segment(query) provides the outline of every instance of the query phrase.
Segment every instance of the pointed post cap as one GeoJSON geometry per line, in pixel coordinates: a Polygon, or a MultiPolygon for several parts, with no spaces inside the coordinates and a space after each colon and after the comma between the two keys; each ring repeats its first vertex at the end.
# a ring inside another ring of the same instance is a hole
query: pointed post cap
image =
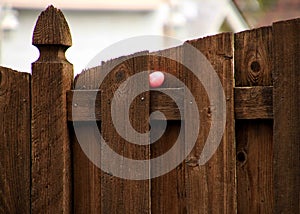
{"type": "Polygon", "coordinates": [[[62,12],[51,5],[46,10],[41,13],[37,21],[33,34],[32,44],[36,46],[43,45],[61,45],[69,47],[72,45],[72,42],[70,30],[66,20],[62,12]]]}

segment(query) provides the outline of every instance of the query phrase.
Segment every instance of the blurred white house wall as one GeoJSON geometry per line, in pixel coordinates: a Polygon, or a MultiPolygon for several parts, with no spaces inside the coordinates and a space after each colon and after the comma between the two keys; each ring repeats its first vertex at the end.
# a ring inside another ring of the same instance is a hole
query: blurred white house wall
{"type": "MultiPolygon", "coordinates": [[[[104,48],[122,39],[139,35],[158,34],[162,35],[162,27],[160,22],[156,18],[156,11],[152,6],[150,9],[144,8],[140,10],[136,9],[131,11],[121,10],[99,10],[95,8],[83,10],[66,8],[61,8],[67,20],[70,27],[73,43],[72,47],[67,52],[67,57],[70,62],[74,64],[75,73],[79,73],[96,54],[104,48]]],[[[18,13],[17,18],[19,23],[17,28],[9,30],[2,30],[1,43],[1,65],[15,69],[20,71],[31,72],[31,63],[37,60],[39,54],[37,48],[31,45],[33,29],[40,12],[46,8],[47,4],[42,8],[38,8],[34,5],[30,9],[28,1],[26,7],[18,7],[20,4],[12,5],[18,13]]]]}
{"type": "MultiPolygon", "coordinates": [[[[1,29],[0,39],[1,57],[0,65],[27,72],[31,72],[31,63],[37,59],[39,54],[37,49],[31,45],[32,35],[34,26],[39,14],[43,10],[50,4],[62,10],[69,24],[71,32],[73,43],[72,47],[67,51],[67,57],[70,62],[74,64],[75,73],[79,73],[95,55],[105,48],[114,43],[127,38],[143,35],[168,35],[179,39],[183,41],[187,39],[197,38],[218,33],[223,22],[227,19],[233,31],[239,31],[248,28],[243,19],[230,0],[125,0],[36,0],[32,1],[16,0],[0,0],[0,14],[2,23],[4,15],[3,9],[11,7],[17,12],[18,25],[14,29],[8,30],[1,29]]],[[[123,55],[125,53],[119,53],[116,57],[123,55]]]]}

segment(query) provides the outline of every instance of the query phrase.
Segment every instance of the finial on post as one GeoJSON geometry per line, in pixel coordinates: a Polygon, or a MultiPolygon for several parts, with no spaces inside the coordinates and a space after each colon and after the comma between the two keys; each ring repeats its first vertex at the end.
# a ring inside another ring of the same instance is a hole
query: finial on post
{"type": "Polygon", "coordinates": [[[72,41],[69,27],[65,18],[62,12],[58,9],[51,5],[46,10],[41,13],[37,21],[33,34],[32,44],[38,47],[40,45],[62,45],[68,47],[72,46],[72,41]]]}
{"type": "Polygon", "coordinates": [[[65,57],[65,53],[68,48],[72,45],[72,41],[69,27],[65,18],[62,12],[51,5],[44,11],[40,15],[37,21],[33,34],[32,44],[38,48],[40,52],[40,58],[35,62],[63,61],[67,61],[65,57]]]}

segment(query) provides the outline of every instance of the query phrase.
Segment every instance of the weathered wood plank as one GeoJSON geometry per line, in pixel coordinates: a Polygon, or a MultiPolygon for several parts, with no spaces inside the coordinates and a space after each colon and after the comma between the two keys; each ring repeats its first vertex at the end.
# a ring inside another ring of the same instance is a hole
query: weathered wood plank
{"type": "MultiPolygon", "coordinates": [[[[272,132],[272,123],[268,120],[256,120],[252,121],[242,120],[237,122],[236,126],[237,164],[237,213],[272,213],[273,209],[272,172],[273,143],[272,132]]],[[[234,44],[235,52],[234,58],[235,72],[235,79],[236,87],[265,86],[272,86],[272,34],[270,26],[265,28],[256,29],[235,34],[234,44]]],[[[260,104],[260,96],[256,101],[260,104]]],[[[271,96],[269,100],[264,101],[270,102],[271,96]]],[[[237,100],[234,104],[238,105],[237,100]]]]}
{"type": "Polygon", "coordinates": [[[30,74],[26,73],[17,72],[7,68],[0,67],[0,158],[0,213],[30,213],[30,140],[30,127],[31,122],[30,109],[30,74]]]}
{"type": "Polygon", "coordinates": [[[273,74],[274,80],[274,154],[274,194],[275,198],[274,205],[274,209],[275,213],[300,213],[300,169],[299,165],[300,155],[300,107],[299,109],[300,100],[300,39],[299,35],[300,31],[300,19],[280,22],[273,24],[274,70],[273,74]]]}
{"type": "Polygon", "coordinates": [[[234,87],[234,99],[235,107],[234,105],[235,113],[235,119],[273,119],[273,90],[272,86],[256,86],[252,87],[234,87]]]}
{"type": "MultiPolygon", "coordinates": [[[[182,89],[184,81],[184,75],[182,66],[179,61],[173,60],[172,59],[178,59],[182,61],[182,46],[151,53],[149,63],[149,70],[156,70],[165,72],[165,81],[160,90],[162,91],[167,90],[179,91],[173,102],[169,97],[157,95],[157,99],[151,99],[151,112],[154,110],[159,110],[164,113],[166,118],[171,120],[172,116],[177,116],[174,119],[180,120],[180,113],[175,103],[176,102],[180,104],[179,108],[184,107],[184,92],[182,89]],[[172,76],[182,81],[182,83],[176,81],[172,76]],[[173,110],[168,109],[170,106],[173,110]]],[[[151,179],[151,213],[186,213],[186,205],[184,173],[184,163],[182,163],[178,166],[172,166],[175,168],[164,175],[151,179]]],[[[151,164],[151,176],[155,176],[155,172],[165,168],[173,162],[176,158],[175,156],[179,156],[176,151],[173,159],[169,159],[163,158],[165,154],[170,148],[174,146],[179,134],[179,130],[184,128],[182,121],[168,121],[164,135],[157,141],[151,145],[151,158],[161,158],[160,164],[157,165],[151,164]]],[[[151,135],[150,133],[151,142],[160,133],[163,126],[162,122],[158,120],[151,123],[151,135]]],[[[184,138],[178,139],[181,146],[181,151],[184,151],[184,138]]]]}
{"type": "Polygon", "coordinates": [[[73,180],[73,187],[74,213],[101,213],[101,187],[100,189],[101,172],[99,168],[92,162],[90,160],[83,151],[78,141],[77,136],[81,140],[85,139],[84,145],[87,149],[88,155],[92,158],[100,156],[100,152],[95,146],[95,142],[100,144],[100,139],[97,138],[96,132],[99,132],[98,127],[95,127],[93,123],[87,122],[73,122],[73,126],[76,126],[76,134],[72,128],[71,137],[72,146],[73,180]]]}
{"type": "Polygon", "coordinates": [[[68,121],[100,121],[101,119],[100,109],[101,103],[101,91],[99,90],[73,90],[67,92],[67,101],[68,121]],[[75,92],[77,94],[74,96],[75,92]]]}
{"type": "MultiPolygon", "coordinates": [[[[272,102],[273,94],[273,90],[272,86],[255,86],[251,87],[234,87],[235,111],[235,119],[273,119],[273,106],[272,102]]],[[[73,90],[67,92],[68,114],[68,120],[71,121],[95,121],[93,120],[101,121],[100,107],[101,105],[101,98],[99,90],[73,90]],[[73,99],[73,94],[78,93],[77,97],[73,99]],[[94,101],[95,95],[96,97],[96,101],[94,101]]],[[[161,88],[160,91],[150,91],[150,112],[157,111],[163,112],[167,120],[181,120],[180,110],[184,111],[184,88],[161,88]],[[176,95],[174,102],[165,93],[167,92],[176,95]],[[175,103],[179,104],[178,107],[175,103]]],[[[153,120],[160,119],[153,116],[153,120]]]]}
{"type": "MultiPolygon", "coordinates": [[[[68,121],[101,121],[101,116],[100,112],[101,100],[100,90],[73,90],[67,92],[68,112],[68,121]],[[73,93],[79,93],[73,98],[73,93]],[[96,101],[94,100],[96,96],[96,101]]],[[[180,109],[183,110],[184,94],[183,88],[163,88],[159,91],[150,91],[150,112],[159,111],[163,112],[167,120],[180,120],[180,109]],[[176,95],[175,102],[180,105],[178,107],[163,91],[170,91],[168,92],[176,95]]],[[[161,119],[154,116],[152,119],[161,119]]]]}
{"type": "MultiPolygon", "coordinates": [[[[173,170],[168,173],[156,178],[152,178],[151,183],[151,213],[157,214],[162,213],[186,213],[185,175],[184,168],[184,164],[181,164],[173,170]]],[[[163,136],[157,141],[151,145],[151,158],[159,157],[165,153],[173,146],[177,139],[179,134],[180,129],[183,124],[179,121],[167,121],[167,127],[163,136]]],[[[150,136],[152,139],[160,133],[163,128],[161,121],[152,121],[151,132],[150,136]]],[[[163,162],[162,160],[161,167],[165,167],[171,162],[163,162]]],[[[179,139],[182,141],[185,139],[179,139]]]]}
{"type": "MultiPolygon", "coordinates": [[[[112,150],[125,157],[136,159],[148,159],[150,156],[150,150],[149,146],[141,146],[128,143],[124,138],[117,133],[111,118],[111,107],[112,99],[118,87],[131,76],[139,72],[148,70],[148,53],[145,52],[130,56],[112,60],[94,68],[88,69],[76,77],[76,90],[80,89],[81,95],[75,97],[88,96],[85,99],[91,107],[90,113],[96,110],[96,117],[101,116],[101,123],[99,122],[97,127],[89,122],[78,121],[76,133],[73,134],[73,150],[75,159],[73,160],[74,178],[74,193],[75,197],[74,206],[74,211],[79,212],[87,209],[91,213],[150,213],[150,180],[127,180],[118,177],[112,173],[103,171],[95,165],[92,164],[86,155],[75,138],[75,134],[81,138],[89,154],[99,161],[98,166],[105,161],[106,166],[116,166],[118,171],[126,173],[127,168],[121,162],[119,165],[113,157],[108,157],[104,150],[99,151],[92,146],[98,144],[102,146],[109,145],[112,150]],[[86,95],[91,92],[87,92],[83,90],[93,90],[93,93],[98,93],[98,100],[95,107],[94,97],[86,95]],[[105,142],[100,142],[99,134],[100,132],[105,142]]],[[[132,102],[130,110],[130,118],[132,126],[138,131],[142,133],[149,131],[148,119],[149,115],[149,104],[150,102],[149,91],[140,95],[132,102]]],[[[122,102],[117,105],[119,108],[116,116],[120,121],[124,121],[126,112],[121,106],[127,100],[122,100],[124,96],[133,92],[135,88],[128,91],[122,91],[116,94],[118,100],[122,102]]],[[[138,83],[148,86],[147,78],[145,75],[138,83]]],[[[81,103],[85,105],[84,101],[79,101],[77,107],[80,108],[81,103]]],[[[92,122],[95,117],[88,116],[92,122]]],[[[130,173],[137,173],[133,169],[130,173]]],[[[150,171],[149,167],[145,171],[150,171]]],[[[128,128],[124,126],[121,128],[128,128]]]]}
{"type": "Polygon", "coordinates": [[[235,85],[240,87],[245,86],[269,86],[272,81],[272,45],[271,41],[272,38],[271,27],[264,27],[258,29],[236,33],[234,42],[235,54],[238,58],[234,61],[235,71],[235,85]]]}
{"type": "Polygon", "coordinates": [[[69,135],[67,123],[67,111],[66,92],[71,89],[73,78],[73,66],[65,59],[65,51],[71,44],[71,37],[69,29],[63,14],[52,6],[50,6],[41,14],[37,22],[33,35],[33,44],[40,50],[40,56],[38,60],[32,64],[32,103],[32,171],[31,206],[31,213],[42,213],[46,211],[48,213],[70,213],[72,208],[71,185],[71,156],[70,152],[69,135]]]}
{"type": "Polygon", "coordinates": [[[139,95],[132,102],[125,97],[135,97],[134,93],[139,87],[143,86],[147,87],[149,85],[148,78],[148,73],[143,73],[143,75],[138,77],[138,81],[129,85],[126,83],[129,88],[116,92],[122,83],[130,77],[140,72],[148,70],[148,52],[133,55],[107,62],[102,67],[103,75],[107,74],[100,87],[102,91],[101,97],[102,101],[101,110],[102,119],[101,124],[101,134],[103,138],[101,150],[101,163],[105,162],[105,165],[111,169],[111,172],[103,172],[101,176],[101,213],[150,213],[150,180],[133,180],[134,177],[141,176],[142,173],[150,173],[150,164],[143,166],[146,168],[134,168],[137,166],[129,166],[126,162],[125,157],[136,160],[148,160],[150,157],[150,145],[138,145],[133,143],[140,143],[141,139],[145,143],[149,143],[150,138],[149,133],[149,105],[150,101],[149,90],[139,95]],[[134,142],[128,142],[125,137],[118,134],[116,130],[116,125],[112,120],[113,115],[118,121],[116,122],[122,123],[127,120],[125,115],[128,115],[132,126],[137,132],[145,133],[147,139],[142,139],[137,136],[131,136],[128,132],[129,127],[122,124],[120,128],[133,138],[134,142]],[[115,157],[108,156],[103,149],[108,146],[122,158],[119,160],[115,157]],[[118,110],[114,113],[112,110],[113,97],[116,101],[118,110]],[[130,104],[130,110],[128,113],[122,104],[130,104]],[[116,66],[110,66],[121,60],[126,60],[116,66]],[[114,175],[117,172],[121,178],[114,175]],[[144,172],[137,172],[138,169],[144,172]]]}
{"type": "MultiPolygon", "coordinates": [[[[168,120],[180,120],[181,118],[180,111],[184,112],[184,89],[182,88],[161,88],[163,89],[159,89],[159,91],[151,91],[150,94],[150,112],[159,111],[163,113],[167,121],[168,120]],[[172,99],[166,94],[163,92],[167,92],[174,95],[172,99]]],[[[152,120],[159,119],[154,116],[155,117],[151,117],[152,120]]]]}
{"type": "Polygon", "coordinates": [[[84,115],[76,116],[77,120],[73,121],[73,129],[76,125],[76,130],[72,129],[71,137],[72,145],[72,151],[73,157],[72,161],[73,177],[73,188],[74,208],[73,206],[74,213],[101,213],[101,181],[102,171],[88,158],[99,158],[100,152],[95,146],[95,144],[100,144],[100,139],[96,137],[100,130],[101,125],[99,122],[95,127],[94,119],[100,117],[101,113],[100,104],[101,92],[95,84],[96,83],[95,76],[100,75],[101,73],[101,66],[87,70],[80,74],[75,79],[75,84],[74,86],[77,94],[71,93],[67,99],[74,103],[68,104],[68,117],[75,116],[77,112],[84,115]],[[82,149],[81,145],[85,145],[86,153],[82,149]],[[98,98],[95,103],[95,97],[98,98]],[[77,103],[77,107],[73,105],[77,103]],[[83,141],[80,145],[79,141],[83,141]],[[87,122],[81,122],[83,121],[89,121],[87,122]]]}
{"type": "MultiPolygon", "coordinates": [[[[86,151],[91,158],[99,158],[101,152],[95,148],[95,144],[100,144],[100,140],[97,136],[97,133],[100,133],[101,124],[97,123],[98,126],[95,127],[95,123],[91,123],[95,117],[97,117],[101,115],[100,103],[100,99],[95,102],[93,96],[97,94],[98,98],[101,98],[101,92],[96,84],[101,81],[101,78],[104,78],[100,66],[87,70],[76,76],[75,81],[74,90],[80,90],[78,95],[77,93],[74,99],[82,99],[82,101],[74,100],[77,105],[76,112],[85,113],[87,111],[79,109],[87,104],[89,108],[88,122],[77,121],[73,121],[73,128],[77,127],[76,132],[72,131],[71,135],[72,145],[72,153],[74,158],[72,159],[73,177],[73,184],[74,208],[73,206],[74,213],[101,213],[101,177],[103,172],[89,159],[81,147],[81,143],[86,147],[86,151]],[[92,95],[84,90],[91,90],[92,95]],[[79,144],[80,140],[84,141],[79,144]],[[85,103],[86,100],[89,103],[85,103]],[[95,116],[92,113],[95,112],[95,116]],[[92,114],[93,118],[91,118],[92,114]]],[[[68,105],[68,108],[72,108],[73,103],[68,105]]],[[[68,110],[68,116],[72,115],[68,110]]],[[[68,100],[72,97],[73,99],[74,93],[68,100]]],[[[74,111],[73,115],[75,115],[74,111]]]]}
{"type": "MultiPolygon", "coordinates": [[[[191,112],[186,105],[185,112],[186,124],[188,119],[192,122],[195,114],[199,114],[200,122],[200,129],[196,145],[186,160],[186,175],[185,180],[186,186],[187,208],[187,213],[236,213],[236,194],[235,171],[235,156],[234,133],[233,84],[233,73],[232,60],[233,56],[232,43],[232,34],[227,33],[217,35],[187,42],[200,51],[205,56],[212,66],[213,71],[211,71],[204,58],[200,58],[188,50],[184,52],[184,63],[192,62],[194,72],[205,74],[207,72],[215,72],[221,83],[225,94],[226,110],[226,125],[224,133],[219,146],[214,154],[206,163],[201,163],[204,165],[199,165],[199,161],[211,127],[212,121],[212,109],[221,98],[221,94],[216,89],[216,80],[209,77],[205,83],[207,88],[203,86],[204,82],[199,82],[196,77],[188,70],[185,83],[189,88],[194,96],[198,106],[199,112],[191,112]],[[216,100],[209,100],[207,92],[216,93],[216,100]]],[[[185,143],[191,141],[188,128],[185,131],[185,143]]],[[[218,129],[223,128],[220,122],[218,129]]],[[[211,137],[216,138],[215,134],[211,137]]],[[[212,143],[210,141],[210,148],[212,143]]]]}
{"type": "Polygon", "coordinates": [[[269,213],[273,208],[272,198],[273,186],[271,181],[272,169],[271,165],[274,156],[269,152],[273,150],[272,140],[273,142],[272,129],[273,124],[272,120],[236,120],[237,164],[238,203],[239,213],[269,213]],[[261,183],[264,183],[263,187],[261,183]]]}

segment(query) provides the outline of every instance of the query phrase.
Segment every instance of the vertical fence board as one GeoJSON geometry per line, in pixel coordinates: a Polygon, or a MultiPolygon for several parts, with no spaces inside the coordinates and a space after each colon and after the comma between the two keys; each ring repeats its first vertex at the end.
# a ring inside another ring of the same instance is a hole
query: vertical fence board
{"type": "Polygon", "coordinates": [[[272,194],[273,190],[272,181],[272,143],[273,139],[272,132],[272,120],[259,121],[255,120],[237,120],[236,125],[237,159],[237,185],[238,213],[271,213],[273,209],[272,194]]]}
{"type": "Polygon", "coordinates": [[[30,213],[30,131],[30,74],[26,73],[20,73],[7,68],[0,67],[0,158],[0,213],[30,213]]]}
{"type": "Polygon", "coordinates": [[[235,67],[235,85],[240,87],[245,86],[267,86],[272,85],[272,36],[271,27],[264,27],[257,29],[236,33],[234,41],[235,55],[234,65],[235,67]]]}
{"type": "MultiPolygon", "coordinates": [[[[195,98],[199,108],[200,130],[196,144],[193,150],[186,160],[186,177],[187,213],[236,213],[235,176],[235,156],[234,133],[233,96],[233,73],[232,60],[233,56],[232,45],[232,34],[226,33],[214,36],[187,42],[200,51],[208,59],[218,76],[223,87],[226,99],[226,126],[221,143],[211,159],[203,165],[199,165],[198,162],[211,125],[211,114],[210,110],[216,101],[209,100],[205,90],[201,83],[189,71],[186,77],[186,84],[190,89],[195,98]]],[[[184,51],[184,62],[191,61],[196,65],[195,72],[199,72],[199,69],[207,69],[204,63],[200,61],[196,56],[184,51]]],[[[193,117],[194,112],[186,112],[186,119],[193,117]]],[[[189,142],[189,130],[186,130],[185,137],[185,142],[189,142]]],[[[210,84],[208,90],[215,92],[215,85],[210,84]]]]}
{"type": "Polygon", "coordinates": [[[52,213],[67,213],[71,212],[71,181],[70,169],[71,165],[70,158],[70,149],[67,123],[66,96],[66,91],[71,89],[73,77],[73,66],[65,58],[65,51],[71,44],[71,37],[69,29],[63,14],[52,6],[51,6],[41,13],[36,25],[33,36],[33,44],[40,50],[40,56],[38,60],[32,64],[32,130],[32,187],[31,189],[32,203],[31,207],[32,213],[39,213],[43,212],[52,213]]]}
{"type": "Polygon", "coordinates": [[[87,141],[85,143],[88,147],[89,154],[100,155],[100,151],[96,150],[96,148],[93,148],[93,141],[99,143],[99,139],[96,138],[95,132],[99,131],[97,127],[95,127],[89,123],[84,123],[82,124],[77,124],[76,134],[73,132],[71,132],[72,140],[72,147],[73,183],[73,187],[74,213],[101,213],[101,190],[100,186],[101,174],[101,170],[89,160],[82,150],[79,143],[76,138],[77,134],[87,141]]]}
{"type": "MultiPolygon", "coordinates": [[[[272,174],[273,143],[272,120],[236,120],[237,168],[237,189],[238,213],[271,213],[273,209],[272,174]]],[[[240,87],[245,86],[272,86],[272,34],[270,26],[262,28],[235,34],[234,46],[235,48],[235,84],[240,87]]]]}
{"type": "MultiPolygon", "coordinates": [[[[272,197],[273,197],[272,188],[272,130],[272,121],[263,120],[245,121],[237,121],[236,129],[237,143],[237,157],[238,161],[237,166],[238,211],[247,213],[258,212],[271,212],[273,208],[272,197]]],[[[272,59],[271,28],[262,28],[251,31],[242,32],[235,35],[235,74],[236,86],[253,86],[260,85],[266,86],[272,85],[271,75],[272,69],[272,59]]]]}
{"type": "Polygon", "coordinates": [[[275,213],[299,213],[300,209],[299,204],[300,198],[300,169],[299,165],[300,155],[300,112],[299,108],[300,100],[300,41],[299,37],[300,29],[300,19],[296,19],[289,21],[274,23],[273,28],[274,65],[274,93],[273,95],[274,101],[274,184],[275,205],[274,209],[275,213]]]}
{"type": "MultiPolygon", "coordinates": [[[[113,96],[119,103],[117,104],[118,108],[122,103],[129,102],[129,100],[124,100],[125,93],[131,98],[132,94],[139,86],[139,84],[148,85],[148,76],[144,75],[139,79],[139,83],[132,84],[128,90],[115,93],[122,83],[131,76],[139,72],[148,70],[148,53],[139,53],[125,58],[125,61],[118,65],[118,60],[124,59],[117,59],[114,61],[106,62],[103,66],[104,73],[108,73],[100,88],[101,92],[101,113],[102,117],[101,126],[101,133],[106,144],[121,156],[138,160],[146,160],[150,158],[150,149],[149,145],[135,145],[136,142],[129,143],[125,140],[125,136],[121,136],[116,132],[116,128],[112,121],[112,116],[116,116],[120,122],[125,121],[128,114],[133,128],[142,133],[147,133],[149,130],[148,116],[149,118],[149,104],[150,100],[149,91],[138,95],[133,101],[129,112],[127,112],[121,107],[117,110],[116,115],[112,115],[111,106],[113,96]]],[[[103,171],[101,178],[101,209],[102,213],[150,213],[150,180],[133,180],[120,178],[103,171]]],[[[117,167],[119,171],[122,175],[128,174],[133,175],[138,173],[135,167],[131,169],[122,162],[118,164],[113,157],[109,157],[101,150],[101,161],[109,161],[112,167],[117,167]]],[[[147,165],[146,173],[150,173],[150,165],[147,165]]],[[[120,128],[127,128],[125,125],[120,128]]],[[[139,139],[134,137],[137,142],[139,139]]],[[[150,138],[149,133],[147,139],[150,138]]]]}
{"type": "MultiPolygon", "coordinates": [[[[93,164],[83,151],[80,145],[76,136],[80,136],[80,139],[85,139],[84,145],[88,148],[87,150],[90,155],[100,155],[100,151],[96,150],[93,146],[94,143],[100,143],[100,139],[97,139],[96,134],[98,132],[100,132],[100,123],[96,128],[94,123],[80,122],[72,124],[77,126],[76,133],[72,131],[71,138],[73,159],[72,157],[73,179],[73,185],[74,213],[101,213],[101,178],[102,172],[97,166],[93,164]]],[[[84,71],[75,78],[75,89],[79,90],[98,89],[95,84],[101,80],[101,66],[84,71]]]]}
{"type": "MultiPolygon", "coordinates": [[[[151,213],[186,213],[185,196],[184,164],[181,164],[174,169],[166,174],[151,180],[151,213]]],[[[149,69],[152,70],[161,71],[165,72],[165,79],[164,84],[159,88],[178,88],[183,86],[173,81],[170,74],[184,82],[182,64],[171,59],[177,58],[181,61],[182,57],[182,47],[176,47],[152,53],[151,54],[149,64],[150,65],[149,69]]],[[[163,136],[156,142],[151,145],[151,158],[160,157],[170,149],[175,143],[178,137],[180,129],[183,129],[183,125],[181,121],[167,121],[167,128],[163,136]]],[[[161,121],[156,121],[152,123],[150,138],[153,139],[153,136],[160,132],[162,126],[161,121]]],[[[162,159],[163,160],[159,167],[166,167],[169,163],[162,159]]],[[[152,175],[155,170],[152,165],[151,168],[152,175]]],[[[185,139],[178,139],[182,142],[185,139]]]]}

